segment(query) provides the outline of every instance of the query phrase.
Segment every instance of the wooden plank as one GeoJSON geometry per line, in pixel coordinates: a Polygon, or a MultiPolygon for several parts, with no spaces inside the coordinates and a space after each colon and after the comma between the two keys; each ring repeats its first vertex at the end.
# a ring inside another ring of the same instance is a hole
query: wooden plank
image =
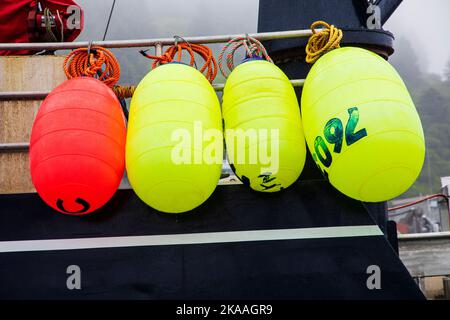
{"type": "Polygon", "coordinates": [[[399,236],[399,245],[400,257],[403,262],[413,277],[420,277],[443,276],[450,275],[450,232],[440,232],[442,233],[437,233],[410,235],[405,235],[399,236]]]}
{"type": "MultiPolygon", "coordinates": [[[[0,57],[0,92],[29,91],[50,91],[66,79],[63,69],[64,56],[12,56],[8,57],[0,57]]],[[[18,100],[16,101],[0,101],[0,143],[10,143],[29,142],[31,128],[38,109],[42,101],[38,100],[24,101],[26,100],[18,100]]],[[[0,153],[0,193],[21,193],[34,192],[35,190],[30,178],[28,159],[28,153],[24,152],[0,153]]]]}

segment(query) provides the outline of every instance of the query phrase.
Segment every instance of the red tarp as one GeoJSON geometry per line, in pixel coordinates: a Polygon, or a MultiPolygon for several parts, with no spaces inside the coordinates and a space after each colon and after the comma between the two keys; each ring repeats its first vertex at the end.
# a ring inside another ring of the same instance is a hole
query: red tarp
{"type": "MultiPolygon", "coordinates": [[[[28,20],[30,11],[35,9],[37,2],[41,3],[43,8],[49,8],[54,15],[57,9],[65,26],[67,26],[67,20],[73,12],[67,12],[67,8],[72,5],[77,6],[80,10],[81,14],[80,19],[80,28],[69,30],[68,28],[64,28],[64,40],[69,42],[75,40],[77,36],[81,33],[83,26],[83,13],[80,6],[76,4],[74,0],[47,0],[43,1],[27,0],[0,0],[0,43],[24,43],[31,42],[29,37],[31,37],[28,20]]],[[[31,54],[34,52],[26,51],[0,51],[0,55],[22,55],[31,54]]],[[[58,30],[60,26],[60,21],[57,21],[58,30]]]]}

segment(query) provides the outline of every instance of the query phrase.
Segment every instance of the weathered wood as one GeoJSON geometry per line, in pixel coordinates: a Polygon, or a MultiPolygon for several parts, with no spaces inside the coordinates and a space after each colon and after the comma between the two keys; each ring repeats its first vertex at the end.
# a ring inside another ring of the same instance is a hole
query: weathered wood
{"type": "Polygon", "coordinates": [[[443,276],[450,275],[450,232],[444,232],[440,233],[423,234],[411,235],[404,235],[399,237],[399,245],[400,257],[412,276],[417,277],[443,276]]]}
{"type": "MultiPolygon", "coordinates": [[[[13,56],[9,57],[0,57],[0,92],[41,91],[50,91],[65,80],[66,78],[62,68],[64,57],[60,56],[13,56]]],[[[29,142],[31,129],[35,117],[42,100],[33,100],[29,101],[19,100],[14,101],[0,101],[0,143],[14,143],[29,142]]],[[[12,152],[8,153],[0,153],[0,193],[19,193],[34,192],[35,190],[31,181],[29,170],[28,153],[24,152],[12,152]]]]}

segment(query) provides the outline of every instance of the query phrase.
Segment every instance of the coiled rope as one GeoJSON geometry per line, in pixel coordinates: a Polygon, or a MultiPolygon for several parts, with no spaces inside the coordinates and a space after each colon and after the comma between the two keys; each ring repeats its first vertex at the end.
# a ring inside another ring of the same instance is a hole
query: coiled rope
{"type": "Polygon", "coordinates": [[[183,52],[186,51],[188,52],[190,58],[189,65],[197,68],[196,59],[196,54],[198,55],[205,61],[203,65],[199,70],[200,72],[204,74],[208,81],[212,83],[215,78],[217,74],[217,62],[213,54],[212,50],[208,46],[196,44],[192,44],[187,42],[177,43],[167,49],[163,55],[159,56],[155,56],[146,54],[146,51],[140,51],[141,54],[150,59],[154,60],[152,64],[152,70],[160,65],[169,63],[174,61],[181,62],[183,57],[183,52]]]}
{"type": "Polygon", "coordinates": [[[328,52],[332,50],[340,47],[340,42],[343,38],[343,34],[342,30],[338,28],[323,21],[317,21],[311,24],[311,30],[313,34],[309,39],[306,48],[306,63],[313,63],[317,61],[321,56],[328,52]],[[315,29],[320,26],[323,27],[319,30],[315,29]]]}
{"type": "Polygon", "coordinates": [[[82,48],[76,49],[67,55],[64,61],[64,70],[68,79],[84,76],[96,77],[96,78],[112,88],[118,81],[120,77],[120,66],[115,56],[108,50],[99,46],[94,46],[91,48],[82,48]]]}
{"type": "Polygon", "coordinates": [[[121,86],[117,85],[113,87],[112,88],[113,92],[120,98],[129,99],[127,98],[132,98],[136,88],[136,86],[121,86]]]}
{"type": "Polygon", "coordinates": [[[121,72],[119,62],[112,52],[100,46],[93,46],[88,48],[82,48],[76,49],[67,55],[64,61],[64,70],[68,79],[85,76],[95,77],[111,88],[119,98],[130,98],[134,92],[134,86],[120,86],[116,85],[119,80],[121,72]]]}
{"type": "Polygon", "coordinates": [[[246,58],[254,58],[256,57],[263,58],[268,61],[273,63],[272,59],[271,59],[262,43],[256,39],[247,35],[244,37],[237,37],[232,39],[225,44],[220,53],[218,58],[219,68],[223,76],[227,78],[229,74],[234,68],[234,56],[236,52],[240,47],[244,47],[246,54],[246,58]],[[223,58],[226,53],[226,66],[228,70],[224,67],[223,62],[223,58]]]}

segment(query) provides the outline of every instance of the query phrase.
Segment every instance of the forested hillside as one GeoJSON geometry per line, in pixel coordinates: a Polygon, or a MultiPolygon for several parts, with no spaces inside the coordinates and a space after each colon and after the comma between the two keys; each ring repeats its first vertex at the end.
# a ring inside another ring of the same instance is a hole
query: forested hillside
{"type": "Polygon", "coordinates": [[[422,121],[425,134],[427,150],[427,155],[421,175],[415,184],[404,196],[413,196],[439,192],[440,188],[440,177],[445,176],[450,176],[450,60],[445,73],[445,79],[433,74],[425,73],[420,63],[417,55],[411,43],[402,38],[395,41],[395,48],[399,54],[394,54],[390,60],[403,78],[413,98],[422,121]]]}

